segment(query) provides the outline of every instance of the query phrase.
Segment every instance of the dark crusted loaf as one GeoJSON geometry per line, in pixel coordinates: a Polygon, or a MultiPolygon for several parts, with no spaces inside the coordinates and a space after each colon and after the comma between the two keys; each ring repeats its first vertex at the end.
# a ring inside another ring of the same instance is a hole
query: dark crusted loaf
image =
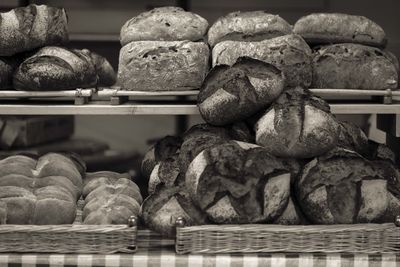
{"type": "Polygon", "coordinates": [[[239,58],[233,66],[221,65],[215,66],[208,74],[200,90],[198,97],[198,106],[203,119],[208,123],[214,125],[224,125],[243,120],[265,107],[278,97],[285,87],[285,79],[283,73],[278,69],[272,65],[262,61],[250,58],[239,58]]]}
{"type": "Polygon", "coordinates": [[[15,70],[18,66],[20,62],[20,58],[10,57],[0,57],[0,89],[9,89],[13,88],[13,75],[15,70]]]}
{"type": "Polygon", "coordinates": [[[312,80],[312,68],[311,64],[312,58],[312,53],[310,48],[304,40],[299,35],[286,35],[267,40],[256,42],[225,41],[217,44],[212,51],[212,58],[213,66],[222,64],[229,65],[233,65],[238,58],[246,56],[267,62],[282,70],[286,78],[287,86],[298,86],[309,87],[312,80]]]}
{"type": "Polygon", "coordinates": [[[291,25],[279,16],[270,14],[265,11],[259,11],[241,12],[239,11],[230,13],[220,18],[212,25],[208,31],[208,42],[212,48],[214,46],[219,42],[228,40],[239,41],[259,41],[293,33],[291,25]]]}
{"type": "Polygon", "coordinates": [[[293,29],[295,33],[301,35],[308,43],[312,44],[335,43],[357,43],[381,47],[386,45],[387,40],[384,30],[377,24],[366,17],[336,13],[316,13],[300,18],[295,24],[293,29]]]}
{"type": "Polygon", "coordinates": [[[208,23],[205,19],[194,13],[184,11],[182,8],[176,7],[160,7],[140,14],[127,21],[123,26],[121,30],[121,44],[123,46],[133,41],[147,41],[151,40],[156,41],[181,41],[186,40],[195,41],[203,39],[208,27],[208,23]]]}
{"type": "Polygon", "coordinates": [[[395,64],[395,60],[385,52],[377,48],[356,44],[339,44],[317,47],[314,52],[313,67],[313,79],[312,88],[369,89],[373,90],[382,89],[396,89],[398,85],[398,70],[395,64]]]}
{"type": "Polygon", "coordinates": [[[63,9],[41,5],[28,5],[30,6],[16,8],[4,13],[0,13],[0,56],[10,56],[18,53],[32,50],[44,46],[65,44],[68,40],[67,23],[67,16],[65,10],[63,9]]]}

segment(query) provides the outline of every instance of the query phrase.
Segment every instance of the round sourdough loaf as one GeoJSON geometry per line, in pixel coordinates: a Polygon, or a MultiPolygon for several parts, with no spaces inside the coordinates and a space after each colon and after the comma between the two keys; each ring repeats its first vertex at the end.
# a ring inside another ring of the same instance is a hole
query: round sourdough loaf
{"type": "Polygon", "coordinates": [[[205,211],[210,220],[216,223],[254,223],[258,222],[296,224],[302,221],[291,197],[291,181],[292,177],[291,168],[283,161],[271,155],[263,148],[253,144],[236,141],[231,141],[204,150],[192,161],[186,173],[185,184],[194,203],[201,209],[205,211]]]}
{"type": "Polygon", "coordinates": [[[154,168],[150,176],[148,186],[148,193],[151,194],[155,192],[156,188],[159,184],[163,184],[167,187],[175,186],[179,184],[179,179],[181,172],[179,166],[178,159],[178,155],[174,155],[174,156],[159,162],[154,168]]]}
{"type": "Polygon", "coordinates": [[[385,32],[378,24],[363,16],[359,16],[337,13],[314,13],[301,18],[295,23],[293,31],[297,34],[301,35],[309,44],[333,43],[358,43],[375,46],[385,46],[387,42],[385,32]]]}
{"type": "Polygon", "coordinates": [[[11,56],[18,53],[32,50],[40,47],[52,45],[60,45],[64,44],[68,41],[67,20],[67,16],[64,9],[57,8],[44,5],[27,5],[29,6],[15,8],[8,12],[0,13],[0,56],[11,56]]]}
{"type": "Polygon", "coordinates": [[[254,129],[256,133],[256,143],[264,147],[272,154],[280,157],[311,158],[325,153],[337,145],[339,134],[339,124],[335,117],[330,113],[329,105],[323,100],[314,96],[306,89],[298,88],[286,90],[260,118],[254,125],[254,129]]]}
{"type": "Polygon", "coordinates": [[[312,51],[306,42],[298,35],[291,34],[257,42],[229,41],[224,41],[217,44],[212,51],[212,65],[232,65],[241,57],[249,57],[264,61],[275,66],[282,71],[285,76],[287,85],[293,87],[298,86],[309,87],[312,80],[312,51]]]}
{"type": "Polygon", "coordinates": [[[15,89],[20,90],[45,91],[64,90],[80,88],[93,87],[97,85],[97,77],[96,70],[91,58],[89,50],[69,50],[65,48],[52,46],[48,46],[40,49],[35,54],[23,61],[14,73],[13,82],[15,89]]]}
{"type": "Polygon", "coordinates": [[[225,125],[246,119],[261,109],[265,108],[280,95],[285,86],[285,79],[283,73],[277,68],[270,64],[252,58],[242,57],[237,60],[232,66],[224,65],[215,66],[208,74],[204,82],[201,87],[198,97],[198,105],[200,113],[206,122],[213,125],[225,125]]]}
{"type": "Polygon", "coordinates": [[[212,25],[208,31],[208,42],[212,48],[214,46],[219,42],[227,40],[240,41],[259,41],[293,33],[291,25],[279,16],[270,14],[265,11],[256,11],[242,12],[238,12],[233,12],[221,17],[212,25]]]}
{"type": "Polygon", "coordinates": [[[337,44],[317,47],[314,49],[313,68],[313,75],[312,88],[364,89],[368,90],[391,89],[396,89],[398,85],[398,69],[396,66],[396,62],[393,57],[389,54],[377,48],[358,44],[346,43],[348,44],[337,44]]]}
{"type": "Polygon", "coordinates": [[[92,61],[95,67],[96,73],[98,77],[97,87],[98,86],[111,86],[115,84],[116,82],[116,73],[114,69],[111,64],[110,64],[106,58],[94,52],[89,52],[91,51],[86,50],[90,55],[92,61]]]}
{"type": "Polygon", "coordinates": [[[354,124],[349,122],[339,122],[339,131],[338,146],[344,148],[354,151],[365,157],[369,154],[370,147],[369,143],[368,138],[361,128],[354,124]]]}
{"type": "Polygon", "coordinates": [[[305,166],[296,188],[299,203],[305,215],[311,222],[319,224],[378,223],[387,222],[393,222],[395,217],[400,213],[400,202],[399,198],[400,186],[400,176],[393,164],[386,160],[369,161],[362,157],[358,153],[348,150],[339,148],[331,151],[324,155],[314,159],[305,166]]]}
{"type": "Polygon", "coordinates": [[[134,41],[147,41],[151,40],[156,41],[181,41],[186,40],[195,41],[203,39],[204,36],[208,28],[208,23],[205,19],[198,15],[193,13],[184,11],[182,8],[176,7],[159,7],[142,13],[126,22],[121,29],[120,38],[122,46],[134,41]]]}

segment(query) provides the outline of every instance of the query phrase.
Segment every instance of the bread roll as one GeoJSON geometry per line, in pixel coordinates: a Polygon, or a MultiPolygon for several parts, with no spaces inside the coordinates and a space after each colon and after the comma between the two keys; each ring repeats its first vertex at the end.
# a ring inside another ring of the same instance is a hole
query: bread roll
{"type": "Polygon", "coordinates": [[[15,8],[8,12],[0,13],[0,56],[11,56],[21,52],[29,51],[40,47],[52,45],[60,45],[64,44],[68,41],[67,20],[67,16],[64,9],[42,5],[27,5],[29,6],[15,8]]]}
{"type": "Polygon", "coordinates": [[[206,122],[213,125],[225,125],[246,119],[261,109],[266,107],[274,100],[278,97],[285,87],[285,78],[281,71],[272,65],[256,59],[246,58],[239,58],[235,64],[230,67],[226,65],[219,65],[213,68],[207,76],[200,90],[198,97],[198,105],[200,113],[206,122]]]}
{"type": "Polygon", "coordinates": [[[179,41],[138,41],[132,42],[123,47],[120,52],[118,75],[118,82],[121,87],[126,90],[159,91],[180,90],[199,89],[206,75],[208,69],[209,51],[207,44],[201,42],[179,41]]]}
{"type": "Polygon", "coordinates": [[[13,87],[13,76],[14,72],[18,65],[20,60],[16,58],[6,57],[0,57],[0,90],[8,89],[12,89],[13,87]]]}
{"type": "Polygon", "coordinates": [[[388,169],[390,163],[381,165],[382,162],[368,161],[355,152],[343,149],[336,149],[323,156],[317,158],[308,163],[304,168],[297,187],[298,200],[303,212],[310,221],[317,224],[366,223],[372,223],[393,222],[394,218],[399,214],[400,210],[399,189],[399,173],[393,165],[388,169]]]}
{"type": "Polygon", "coordinates": [[[301,35],[307,42],[311,44],[334,43],[357,43],[375,46],[385,46],[387,42],[385,32],[379,25],[367,18],[362,16],[358,16],[336,13],[315,13],[301,18],[295,23],[293,31],[297,34],[301,35]]]}
{"type": "Polygon", "coordinates": [[[286,35],[267,40],[256,42],[224,41],[217,44],[212,51],[212,65],[214,66],[223,64],[228,65],[232,65],[236,62],[238,58],[245,56],[264,61],[273,65],[282,70],[286,78],[287,85],[292,87],[299,86],[307,87],[310,86],[312,79],[312,68],[311,64],[312,60],[312,54],[311,50],[305,41],[299,35],[286,35]]]}
{"type": "Polygon", "coordinates": [[[292,33],[292,27],[283,19],[279,16],[270,14],[264,11],[239,12],[230,13],[218,19],[210,28],[208,32],[208,42],[212,48],[214,46],[219,42],[228,40],[237,41],[260,41],[292,33]]]}
{"type": "Polygon", "coordinates": [[[105,57],[101,56],[98,54],[94,52],[90,52],[90,56],[94,65],[98,79],[97,86],[111,86],[115,84],[116,82],[116,73],[113,67],[112,66],[105,57]]]}
{"type": "Polygon", "coordinates": [[[232,141],[201,151],[190,164],[186,173],[186,186],[193,201],[200,209],[204,210],[212,221],[219,224],[226,223],[255,223],[260,222],[271,223],[277,221],[293,224],[297,224],[301,222],[297,209],[294,205],[290,191],[291,179],[292,175],[289,168],[280,160],[271,155],[264,149],[254,144],[232,141]]]}
{"type": "Polygon", "coordinates": [[[395,65],[393,59],[386,53],[377,48],[356,44],[337,44],[317,47],[314,53],[313,66],[313,77],[312,88],[339,88],[375,90],[384,89],[396,89],[398,85],[398,70],[395,65]]]}
{"type": "Polygon", "coordinates": [[[309,158],[321,155],[333,148],[337,145],[339,134],[339,125],[336,119],[330,112],[329,105],[321,99],[311,95],[307,89],[295,88],[294,89],[286,90],[266,112],[261,117],[257,122],[254,127],[256,134],[256,143],[264,147],[275,156],[301,158],[309,158]]]}
{"type": "Polygon", "coordinates": [[[91,59],[89,50],[70,50],[59,47],[49,46],[41,49],[32,56],[23,61],[14,74],[13,81],[15,89],[20,90],[45,91],[74,89],[78,88],[93,87],[97,85],[97,76],[95,67],[91,59]]]}
{"type": "Polygon", "coordinates": [[[159,7],[142,13],[126,22],[121,29],[121,42],[122,46],[134,41],[147,41],[151,40],[156,41],[182,41],[187,40],[194,41],[201,40],[207,31],[208,23],[205,19],[194,13],[184,11],[182,8],[176,7],[159,7]]]}

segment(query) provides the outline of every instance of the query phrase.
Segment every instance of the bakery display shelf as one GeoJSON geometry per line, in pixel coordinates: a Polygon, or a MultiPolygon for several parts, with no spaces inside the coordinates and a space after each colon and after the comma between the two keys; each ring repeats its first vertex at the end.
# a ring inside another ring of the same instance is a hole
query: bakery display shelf
{"type": "Polygon", "coordinates": [[[325,225],[313,225],[297,226],[256,224],[240,225],[219,225],[185,226],[185,221],[178,217],[176,231],[176,240],[175,249],[178,254],[184,254],[191,253],[195,254],[242,253],[269,253],[274,252],[299,253],[400,253],[400,234],[399,227],[392,223],[380,224],[325,225]]]}

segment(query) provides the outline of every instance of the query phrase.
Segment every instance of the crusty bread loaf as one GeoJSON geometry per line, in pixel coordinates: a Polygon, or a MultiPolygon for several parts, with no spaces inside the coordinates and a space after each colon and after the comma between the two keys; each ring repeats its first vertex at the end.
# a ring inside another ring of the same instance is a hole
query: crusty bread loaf
{"type": "Polygon", "coordinates": [[[16,8],[4,13],[0,13],[0,56],[11,56],[18,53],[32,50],[41,47],[51,45],[60,45],[66,43],[68,40],[67,23],[67,16],[65,10],[63,9],[41,5],[28,5],[30,6],[16,8]]]}
{"type": "Polygon", "coordinates": [[[292,175],[289,168],[282,161],[268,153],[264,148],[253,144],[233,141],[205,149],[192,161],[186,173],[186,186],[194,203],[207,213],[208,217],[215,223],[254,223],[259,222],[272,223],[277,220],[282,223],[299,224],[301,220],[293,201],[290,191],[292,175]]]}
{"type": "Polygon", "coordinates": [[[315,13],[301,18],[296,22],[293,29],[295,33],[301,35],[309,44],[336,43],[357,43],[375,46],[385,46],[387,42],[385,32],[378,24],[363,16],[359,16],[337,13],[315,13]]]}
{"type": "Polygon", "coordinates": [[[322,224],[355,223],[372,223],[393,222],[395,216],[399,214],[400,210],[399,189],[399,173],[393,165],[389,166],[387,162],[383,165],[379,162],[369,161],[352,151],[343,149],[337,149],[311,161],[304,167],[301,178],[298,183],[297,188],[298,201],[307,218],[313,223],[322,224]]]}
{"type": "Polygon", "coordinates": [[[90,87],[96,86],[97,82],[97,77],[95,67],[91,59],[89,50],[70,50],[59,47],[49,46],[40,49],[32,56],[23,61],[14,74],[13,83],[16,90],[31,90],[35,91],[48,90],[63,90],[90,87]]]}
{"type": "Polygon", "coordinates": [[[208,69],[209,53],[208,46],[202,42],[176,41],[138,41],[132,42],[123,47],[120,52],[118,75],[118,83],[123,89],[128,90],[161,91],[199,89],[206,75],[208,69]]]}
{"type": "Polygon", "coordinates": [[[237,60],[231,67],[227,65],[219,65],[214,67],[208,74],[200,90],[198,97],[198,105],[200,113],[206,122],[213,125],[225,125],[244,120],[260,110],[267,107],[270,103],[278,97],[285,87],[285,78],[282,72],[277,68],[270,64],[252,58],[242,57],[237,60]]]}
{"type": "Polygon", "coordinates": [[[24,156],[17,155],[9,157],[0,161],[0,202],[6,203],[6,208],[3,207],[5,218],[5,223],[12,224],[70,224],[75,220],[76,210],[76,202],[80,196],[82,183],[82,177],[78,167],[74,161],[67,157],[60,154],[51,153],[43,156],[37,160],[24,156]]]}
{"type": "Polygon", "coordinates": [[[299,35],[286,35],[267,40],[256,42],[224,41],[217,44],[212,51],[212,65],[214,66],[222,64],[229,65],[233,65],[239,57],[245,56],[264,61],[273,65],[282,70],[286,78],[286,82],[288,86],[300,86],[307,87],[311,84],[312,78],[312,68],[311,64],[312,58],[312,54],[311,50],[305,41],[299,35]]]}
{"type": "Polygon", "coordinates": [[[83,223],[88,224],[128,224],[128,219],[132,216],[138,216],[141,204],[143,200],[138,187],[135,183],[131,181],[129,175],[106,171],[87,174],[87,179],[85,177],[82,197],[83,195],[85,202],[82,215],[83,223]]]}
{"type": "Polygon", "coordinates": [[[89,52],[90,56],[95,67],[96,73],[98,77],[97,87],[98,86],[110,86],[115,84],[116,82],[116,73],[114,69],[110,63],[108,62],[106,58],[94,52],[89,52]]]}
{"type": "Polygon", "coordinates": [[[368,138],[361,128],[354,124],[349,122],[339,122],[339,131],[338,146],[344,148],[354,151],[365,157],[369,154],[369,147],[368,138]]]}
{"type": "Polygon", "coordinates": [[[148,186],[148,194],[152,194],[155,192],[158,185],[162,184],[166,187],[171,187],[179,185],[183,178],[182,177],[181,172],[178,161],[178,154],[159,162],[154,168],[150,176],[148,186]]]}
{"type": "Polygon", "coordinates": [[[312,88],[368,89],[374,90],[385,89],[396,89],[398,85],[398,71],[392,59],[384,52],[377,48],[356,44],[339,44],[317,47],[314,53],[313,66],[313,77],[312,88]]]}
{"type": "Polygon", "coordinates": [[[206,215],[194,205],[185,189],[181,187],[167,187],[160,185],[152,195],[145,199],[141,208],[141,216],[146,226],[150,229],[159,233],[165,236],[173,237],[176,229],[175,223],[178,218],[181,217],[186,221],[186,225],[199,225],[207,223],[206,215]]]}
{"type": "Polygon", "coordinates": [[[282,157],[309,158],[323,154],[336,146],[339,134],[339,125],[336,119],[330,112],[329,105],[323,100],[312,95],[307,89],[295,88],[294,89],[286,90],[262,116],[257,122],[254,127],[256,134],[256,143],[265,147],[268,151],[274,155],[282,157]]]}
{"type": "Polygon", "coordinates": [[[20,59],[18,58],[4,57],[0,57],[0,90],[5,89],[12,89],[13,87],[13,75],[15,70],[18,66],[20,59]]]}
{"type": "Polygon", "coordinates": [[[121,35],[120,37],[122,46],[134,41],[147,41],[151,40],[156,41],[180,41],[187,40],[194,41],[201,40],[206,33],[208,27],[208,23],[205,19],[194,13],[184,11],[182,8],[176,7],[159,7],[142,13],[126,22],[121,29],[121,35]]]}
{"type": "Polygon", "coordinates": [[[208,32],[208,42],[212,48],[214,46],[219,42],[228,40],[237,41],[260,41],[292,33],[292,29],[291,25],[279,16],[270,14],[265,11],[257,11],[241,12],[239,11],[230,13],[218,19],[210,28],[208,32]]]}

